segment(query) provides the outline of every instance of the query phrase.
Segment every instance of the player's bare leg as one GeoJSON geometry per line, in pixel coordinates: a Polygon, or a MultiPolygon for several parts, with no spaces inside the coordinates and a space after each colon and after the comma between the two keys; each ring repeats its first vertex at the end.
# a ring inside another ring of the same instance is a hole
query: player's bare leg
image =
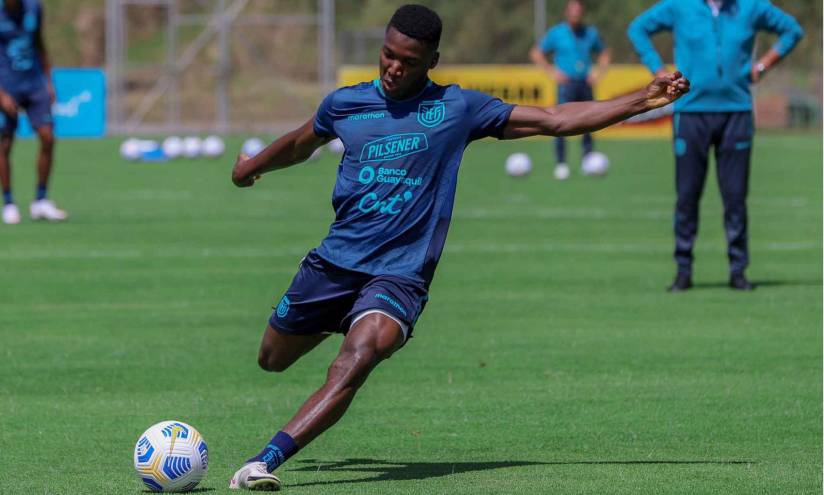
{"type": "Polygon", "coordinates": [[[311,350],[328,337],[328,334],[296,335],[281,333],[274,329],[268,324],[262,339],[258,356],[258,362],[261,368],[267,371],[278,372],[284,371],[302,356],[311,350]]]}
{"type": "MultiPolygon", "coordinates": [[[[271,472],[302,447],[306,445],[337,422],[348,408],[358,390],[378,363],[388,358],[403,345],[404,333],[396,321],[384,315],[376,313],[367,316],[358,321],[347,334],[337,356],[328,369],[326,381],[301,407],[295,415],[258,456],[251,459],[235,474],[230,482],[230,488],[244,488],[254,490],[279,490],[280,482],[271,472]]],[[[299,353],[293,361],[300,357],[299,353]]]]}
{"type": "Polygon", "coordinates": [[[53,161],[53,152],[55,144],[55,139],[52,125],[44,125],[37,128],[36,130],[40,143],[40,147],[37,160],[37,172],[38,177],[36,197],[35,201],[31,203],[30,212],[32,219],[40,219],[52,221],[59,221],[64,220],[69,216],[66,212],[57,208],[55,204],[46,198],[48,183],[52,171],[53,161]]]}
{"type": "Polygon", "coordinates": [[[2,189],[4,200],[4,204],[2,218],[4,223],[9,224],[16,224],[20,222],[20,216],[19,211],[13,200],[11,189],[11,172],[10,155],[13,142],[13,135],[2,135],[0,138],[0,185],[2,189]]]}

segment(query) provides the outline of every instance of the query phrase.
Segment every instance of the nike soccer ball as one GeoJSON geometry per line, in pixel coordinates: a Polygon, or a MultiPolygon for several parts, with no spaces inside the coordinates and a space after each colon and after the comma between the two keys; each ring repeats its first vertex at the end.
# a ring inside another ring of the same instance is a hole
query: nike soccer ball
{"type": "Polygon", "coordinates": [[[607,173],[609,166],[609,160],[607,156],[600,152],[594,151],[585,155],[582,160],[581,169],[584,174],[590,176],[602,176],[607,173]]]}
{"type": "Polygon", "coordinates": [[[177,421],[163,421],[152,426],[143,433],[138,440],[134,452],[134,464],[138,474],[148,489],[157,492],[183,492],[191,490],[201,481],[207,472],[208,460],[208,451],[206,443],[198,431],[188,424],[177,421]]]}
{"type": "Polygon", "coordinates": [[[165,155],[169,158],[178,158],[183,152],[183,141],[180,137],[174,136],[170,136],[165,139],[162,143],[162,148],[165,155]]]}
{"type": "Polygon", "coordinates": [[[530,157],[524,153],[516,153],[509,156],[506,161],[505,166],[506,173],[510,176],[515,177],[521,177],[530,173],[532,169],[532,163],[530,157]]]}
{"type": "Polygon", "coordinates": [[[250,138],[243,143],[242,148],[242,153],[250,157],[254,156],[261,152],[265,147],[263,141],[258,138],[250,138]]]}
{"type": "Polygon", "coordinates": [[[213,135],[204,139],[202,143],[202,152],[204,156],[211,158],[216,158],[221,156],[224,152],[225,148],[224,142],[219,136],[213,135]]]}

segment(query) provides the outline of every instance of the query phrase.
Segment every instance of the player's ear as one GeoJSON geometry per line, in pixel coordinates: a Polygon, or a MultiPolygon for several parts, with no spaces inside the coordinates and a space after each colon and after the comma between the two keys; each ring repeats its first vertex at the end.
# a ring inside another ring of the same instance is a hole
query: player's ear
{"type": "Polygon", "coordinates": [[[430,63],[429,68],[430,70],[433,69],[438,65],[440,52],[436,51],[433,55],[432,59],[430,63]]]}

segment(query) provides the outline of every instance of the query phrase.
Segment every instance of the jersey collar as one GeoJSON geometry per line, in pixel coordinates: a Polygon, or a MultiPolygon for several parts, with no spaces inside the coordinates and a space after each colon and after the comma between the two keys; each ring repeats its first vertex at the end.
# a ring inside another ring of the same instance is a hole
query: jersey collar
{"type": "Polygon", "coordinates": [[[392,98],[385,94],[381,84],[380,79],[374,79],[373,84],[382,97],[392,102],[399,103],[408,102],[417,99],[434,84],[430,78],[427,82],[423,89],[417,94],[409,98],[401,100],[397,100],[392,98]]]}

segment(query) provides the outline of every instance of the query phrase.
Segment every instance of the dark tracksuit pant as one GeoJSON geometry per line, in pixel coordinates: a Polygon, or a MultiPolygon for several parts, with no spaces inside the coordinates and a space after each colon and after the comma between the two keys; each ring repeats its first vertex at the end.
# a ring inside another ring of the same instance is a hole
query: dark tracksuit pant
{"type": "Polygon", "coordinates": [[[731,273],[742,273],[749,263],[748,247],[746,198],[747,194],[753,133],[753,118],[751,112],[681,112],[675,114],[673,122],[674,132],[674,148],[676,160],[676,181],[677,199],[674,223],[675,239],[675,258],[679,273],[691,274],[693,256],[692,251],[698,228],[699,204],[707,174],[709,150],[713,147],[716,160],[716,173],[724,209],[724,222],[731,273]]]}
{"type": "MultiPolygon", "coordinates": [[[[585,81],[570,80],[569,82],[558,85],[558,94],[557,100],[558,104],[570,102],[587,101],[593,101],[593,95],[592,87],[585,81]]],[[[565,137],[556,137],[555,141],[556,163],[566,163],[566,148],[565,137]]],[[[585,155],[593,150],[593,142],[591,133],[585,133],[582,138],[583,154],[585,155]]]]}

